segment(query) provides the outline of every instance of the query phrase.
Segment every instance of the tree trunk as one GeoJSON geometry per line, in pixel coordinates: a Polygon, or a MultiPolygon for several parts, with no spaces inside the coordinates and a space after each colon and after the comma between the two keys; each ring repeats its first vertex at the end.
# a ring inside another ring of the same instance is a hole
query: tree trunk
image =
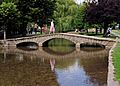
{"type": "Polygon", "coordinates": [[[96,28],[96,36],[98,33],[98,28],[96,28]]]}
{"type": "Polygon", "coordinates": [[[88,34],[88,29],[86,29],[86,30],[88,34]]]}
{"type": "Polygon", "coordinates": [[[108,24],[106,22],[104,25],[104,35],[102,36],[106,37],[107,27],[108,29],[108,24]]]}
{"type": "Polygon", "coordinates": [[[100,33],[102,33],[102,28],[100,28],[100,33]]]}
{"type": "Polygon", "coordinates": [[[22,36],[26,36],[27,32],[26,28],[27,24],[28,23],[23,23],[20,28],[21,30],[21,32],[22,36]]]}

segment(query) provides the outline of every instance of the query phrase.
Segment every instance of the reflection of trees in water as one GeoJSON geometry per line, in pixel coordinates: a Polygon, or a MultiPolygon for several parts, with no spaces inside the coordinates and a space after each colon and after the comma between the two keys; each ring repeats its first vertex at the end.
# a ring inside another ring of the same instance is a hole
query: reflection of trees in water
{"type": "Polygon", "coordinates": [[[62,69],[68,68],[68,67],[73,65],[73,63],[74,65],[76,60],[73,56],[73,58],[65,58],[57,60],[56,58],[56,64],[57,62],[56,67],[62,69]]]}
{"type": "Polygon", "coordinates": [[[109,50],[107,49],[95,49],[97,50],[90,48],[86,50],[85,49],[81,49],[80,53],[81,52],[85,54],[82,54],[82,57],[84,58],[88,57],[86,58],[99,58],[97,57],[101,58],[100,57],[102,58],[108,56],[109,52],[109,50]]]}
{"type": "Polygon", "coordinates": [[[22,58],[25,60],[19,61],[14,53],[12,56],[12,54],[8,54],[6,55],[7,57],[5,63],[3,63],[4,58],[2,53],[1,55],[0,53],[1,58],[0,59],[0,84],[4,86],[49,86],[47,85],[52,86],[58,86],[54,73],[51,71],[50,66],[48,61],[41,62],[43,61],[39,58],[35,58],[31,60],[30,57],[26,57],[22,58]]]}
{"type": "Polygon", "coordinates": [[[105,66],[105,68],[107,63],[104,62],[107,62],[108,52],[107,50],[102,50],[100,51],[88,51],[90,52],[86,51],[83,51],[77,52],[81,55],[76,54],[79,56],[72,55],[74,56],[67,58],[62,58],[58,60],[57,59],[56,57],[56,63],[60,63],[55,65],[59,68],[63,68],[61,69],[66,68],[74,64],[77,58],[81,59],[80,60],[80,66],[84,66],[85,64],[85,67],[89,67],[89,65],[91,65],[95,67],[93,68],[97,68],[94,66],[97,66],[92,64],[98,63],[98,65],[103,66],[101,67],[105,66]],[[105,63],[106,64],[101,64],[101,63],[105,63]],[[81,52],[83,53],[80,53],[81,52]]]}
{"type": "Polygon", "coordinates": [[[90,83],[95,85],[96,86],[96,85],[101,86],[106,86],[107,82],[107,75],[108,61],[107,63],[108,59],[108,51],[106,50],[96,51],[92,50],[94,51],[90,50],[92,51],[81,51],[83,56],[74,57],[59,59],[58,61],[56,58],[56,68],[64,70],[68,68],[76,63],[76,61],[79,61],[79,67],[82,67],[84,70],[87,76],[89,76],[89,81],[85,81],[88,82],[90,85],[90,83]]]}
{"type": "Polygon", "coordinates": [[[66,39],[62,38],[53,38],[55,39],[51,39],[43,43],[44,48],[45,47],[49,47],[49,46],[54,47],[58,46],[56,47],[60,46],[67,47],[65,46],[69,47],[67,46],[71,47],[70,46],[74,47],[76,45],[74,43],[66,39]]]}
{"type": "Polygon", "coordinates": [[[56,61],[56,67],[60,69],[64,69],[63,70],[75,64],[76,60],[76,59],[80,59],[76,61],[79,61],[80,68],[82,65],[82,67],[86,73],[86,76],[87,74],[90,78],[89,80],[95,84],[95,83],[98,84],[100,85],[98,86],[106,86],[107,82],[107,72],[108,68],[107,70],[108,65],[107,60],[108,62],[108,51],[106,50],[96,51],[92,50],[94,51],[90,50],[92,51],[81,51],[84,56],[78,57],[80,56],[76,57],[65,58],[57,60],[56,61]]]}
{"type": "Polygon", "coordinates": [[[51,47],[46,48],[48,47],[43,47],[43,50],[46,52],[50,54],[57,55],[64,55],[72,53],[74,50],[75,52],[75,48],[73,47],[63,47],[59,49],[59,47],[53,47],[49,48],[51,47]]]}
{"type": "MultiPolygon", "coordinates": [[[[108,51],[104,51],[104,55],[102,54],[98,54],[98,55],[94,57],[94,56],[89,54],[89,56],[88,54],[89,58],[81,58],[80,63],[81,67],[82,65],[84,69],[85,70],[87,75],[90,76],[90,80],[93,82],[96,82],[100,85],[98,86],[102,86],[106,85],[107,81],[107,77],[108,65],[108,51]]],[[[92,55],[94,52],[91,52],[92,55]]]]}

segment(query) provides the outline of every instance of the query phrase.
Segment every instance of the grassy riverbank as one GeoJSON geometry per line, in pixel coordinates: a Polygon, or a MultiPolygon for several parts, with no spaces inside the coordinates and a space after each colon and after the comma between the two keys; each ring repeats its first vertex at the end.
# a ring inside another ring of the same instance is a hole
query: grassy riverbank
{"type": "Polygon", "coordinates": [[[113,57],[113,61],[115,69],[115,79],[119,81],[120,83],[120,44],[119,42],[116,46],[115,50],[114,48],[113,57]]]}
{"type": "Polygon", "coordinates": [[[116,33],[116,34],[120,35],[120,30],[112,30],[112,32],[116,33]]]}

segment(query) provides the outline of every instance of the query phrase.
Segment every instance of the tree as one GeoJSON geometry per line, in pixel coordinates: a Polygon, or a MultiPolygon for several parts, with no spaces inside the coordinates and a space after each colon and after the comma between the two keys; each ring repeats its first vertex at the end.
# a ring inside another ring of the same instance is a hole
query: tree
{"type": "Polygon", "coordinates": [[[56,6],[55,4],[56,3],[56,0],[36,0],[35,5],[34,5],[34,8],[38,8],[39,11],[38,15],[35,16],[35,15],[33,15],[34,17],[32,17],[36,19],[36,21],[38,21],[38,18],[40,22],[40,25],[42,25],[45,24],[49,22],[49,24],[51,19],[53,18],[53,14],[56,6]],[[36,17],[36,18],[35,18],[36,17]]]}
{"type": "Polygon", "coordinates": [[[16,6],[17,4],[17,8],[20,12],[20,16],[18,20],[19,22],[19,27],[20,31],[19,29],[20,33],[21,34],[23,35],[21,36],[25,36],[27,32],[26,28],[27,26],[27,24],[32,18],[30,14],[31,14],[31,6],[34,6],[34,0],[17,0],[18,1],[15,1],[16,6]]]}
{"type": "Polygon", "coordinates": [[[56,10],[54,12],[54,16],[56,24],[57,27],[59,32],[66,31],[70,30],[75,27],[75,20],[77,13],[76,15],[78,8],[78,7],[76,3],[72,0],[57,0],[56,3],[57,7],[56,5],[56,10]]]}
{"type": "Polygon", "coordinates": [[[75,19],[76,28],[83,29],[84,29],[85,23],[86,23],[84,19],[85,15],[86,5],[87,4],[83,3],[78,6],[78,10],[76,14],[77,14],[76,18],[75,19]]]}
{"type": "MultiPolygon", "coordinates": [[[[12,25],[14,24],[15,26],[16,22],[16,21],[19,15],[19,13],[17,9],[15,4],[11,2],[7,3],[6,2],[2,2],[2,4],[0,6],[0,22],[1,26],[6,27],[3,29],[7,29],[5,30],[9,32],[8,34],[9,36],[9,33],[13,33],[11,32],[12,30],[12,25]]],[[[14,29],[15,29],[15,28],[14,27],[14,29]]]]}
{"type": "Polygon", "coordinates": [[[97,0],[91,0],[91,2],[89,2],[87,7],[85,19],[87,19],[85,20],[92,24],[99,24],[103,25],[104,30],[104,34],[105,34],[109,24],[113,23],[111,22],[116,22],[120,23],[120,0],[101,0],[95,1],[97,0]]]}

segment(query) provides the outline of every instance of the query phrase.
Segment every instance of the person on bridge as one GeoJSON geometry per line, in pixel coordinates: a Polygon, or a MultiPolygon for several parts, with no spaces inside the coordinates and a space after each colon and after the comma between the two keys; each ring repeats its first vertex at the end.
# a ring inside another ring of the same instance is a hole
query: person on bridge
{"type": "Polygon", "coordinates": [[[38,27],[37,23],[35,23],[34,27],[34,31],[36,35],[38,27]]]}
{"type": "Polygon", "coordinates": [[[47,25],[45,24],[43,24],[42,29],[42,33],[43,31],[46,35],[47,31],[47,25]]]}
{"type": "Polygon", "coordinates": [[[55,29],[54,24],[52,19],[50,29],[50,33],[55,33],[55,29]]]}

